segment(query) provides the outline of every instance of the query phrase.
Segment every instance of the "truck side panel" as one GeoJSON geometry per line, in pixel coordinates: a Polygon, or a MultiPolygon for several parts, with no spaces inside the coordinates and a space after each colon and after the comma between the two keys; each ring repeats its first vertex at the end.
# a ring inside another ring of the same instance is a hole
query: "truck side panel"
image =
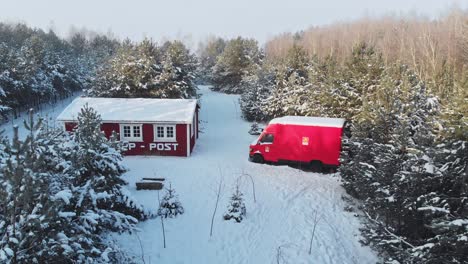
{"type": "Polygon", "coordinates": [[[330,165],[339,165],[339,159],[341,148],[341,142],[342,128],[328,127],[305,126],[295,125],[277,125],[275,132],[275,144],[277,149],[275,161],[280,160],[307,162],[314,160],[320,160],[322,163],[330,165]]]}

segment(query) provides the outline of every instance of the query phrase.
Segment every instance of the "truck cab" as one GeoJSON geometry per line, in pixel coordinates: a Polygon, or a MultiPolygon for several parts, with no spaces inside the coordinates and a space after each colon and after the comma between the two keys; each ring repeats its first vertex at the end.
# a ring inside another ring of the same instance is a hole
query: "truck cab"
{"type": "Polygon", "coordinates": [[[276,147],[274,144],[275,134],[267,131],[264,131],[250,146],[249,157],[251,161],[258,163],[262,163],[266,160],[270,161],[275,155],[274,156],[275,148],[276,147]]]}

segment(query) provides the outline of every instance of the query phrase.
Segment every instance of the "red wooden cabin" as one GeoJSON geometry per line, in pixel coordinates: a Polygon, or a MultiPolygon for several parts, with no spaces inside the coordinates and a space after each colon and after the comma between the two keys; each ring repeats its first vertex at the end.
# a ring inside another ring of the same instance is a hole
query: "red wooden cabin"
{"type": "Polygon", "coordinates": [[[80,97],[74,100],[71,104],[64,109],[57,119],[64,127],[66,131],[73,131],[77,123],[77,116],[86,103],[101,115],[102,121],[101,129],[108,138],[114,130],[119,136],[121,141],[126,142],[126,150],[124,154],[129,155],[153,155],[176,156],[190,156],[193,149],[198,138],[198,108],[197,100],[193,99],[159,99],[137,98],[102,98],[80,97]]]}

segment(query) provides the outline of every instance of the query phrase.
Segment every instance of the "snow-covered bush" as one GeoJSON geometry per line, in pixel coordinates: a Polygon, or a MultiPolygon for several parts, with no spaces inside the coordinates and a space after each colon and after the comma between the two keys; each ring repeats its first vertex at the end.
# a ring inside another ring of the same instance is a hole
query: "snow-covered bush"
{"type": "Polygon", "coordinates": [[[226,220],[234,219],[236,222],[240,223],[244,218],[246,214],[246,209],[244,201],[243,196],[239,189],[239,185],[236,185],[236,188],[232,196],[231,195],[229,206],[228,204],[227,210],[223,217],[225,221],[226,220]]]}
{"type": "Polygon", "coordinates": [[[252,123],[250,130],[248,132],[249,134],[254,135],[260,135],[262,131],[262,130],[259,126],[257,122],[253,122],[255,123],[252,123]]]}
{"type": "Polygon", "coordinates": [[[165,193],[160,202],[157,214],[161,217],[168,218],[173,218],[184,213],[184,209],[178,198],[178,196],[175,191],[170,184],[168,188],[165,189],[165,193]]]}

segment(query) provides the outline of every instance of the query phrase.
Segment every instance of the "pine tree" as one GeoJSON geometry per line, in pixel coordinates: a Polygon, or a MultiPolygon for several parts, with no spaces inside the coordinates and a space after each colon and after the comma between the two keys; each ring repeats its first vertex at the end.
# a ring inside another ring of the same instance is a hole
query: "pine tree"
{"type": "Polygon", "coordinates": [[[290,73],[288,78],[288,68],[282,68],[277,73],[276,81],[270,96],[265,101],[262,108],[268,118],[272,118],[287,115],[303,115],[309,110],[309,94],[311,87],[306,78],[301,77],[299,73],[295,72],[290,73]]]}
{"type": "Polygon", "coordinates": [[[233,219],[238,223],[240,223],[244,218],[246,214],[246,209],[243,197],[243,194],[240,192],[238,184],[236,187],[235,191],[231,197],[230,202],[228,206],[227,211],[223,216],[224,220],[228,220],[233,219]]]}
{"type": "Polygon", "coordinates": [[[111,146],[119,143],[109,141],[101,131],[101,119],[99,114],[93,109],[86,105],[81,111],[78,116],[78,124],[72,138],[76,146],[74,146],[75,151],[71,155],[71,161],[74,163],[70,169],[75,170],[69,172],[74,174],[74,187],[81,197],[78,206],[91,206],[99,209],[117,211],[126,215],[130,215],[138,219],[145,219],[146,217],[141,207],[135,204],[127,195],[123,188],[126,183],[120,176],[128,170],[122,163],[122,156],[120,152],[111,146]],[[92,194],[106,194],[101,197],[92,194]]]}
{"type": "Polygon", "coordinates": [[[243,118],[249,121],[261,121],[266,120],[266,114],[263,109],[263,105],[265,101],[270,95],[270,89],[274,82],[274,76],[269,69],[260,68],[255,75],[244,76],[242,81],[240,85],[243,87],[244,91],[241,96],[239,100],[240,107],[242,112],[243,118]]]}
{"type": "Polygon", "coordinates": [[[166,218],[173,218],[184,213],[184,209],[178,198],[178,196],[175,192],[175,191],[170,184],[169,186],[170,187],[165,189],[166,192],[163,197],[159,205],[158,212],[157,211],[158,216],[166,218]]]}
{"type": "Polygon", "coordinates": [[[196,96],[196,89],[194,84],[196,59],[180,41],[167,42],[161,47],[156,46],[151,40],[146,39],[139,43],[135,44],[129,41],[127,41],[121,46],[116,55],[111,58],[108,64],[99,69],[97,76],[92,88],[87,90],[87,95],[102,97],[135,97],[158,98],[192,98],[196,96]]]}
{"type": "Polygon", "coordinates": [[[260,130],[259,126],[257,122],[253,122],[255,123],[252,123],[250,130],[248,132],[249,134],[254,135],[260,135],[261,133],[261,128],[260,130]]]}
{"type": "Polygon", "coordinates": [[[197,76],[198,82],[205,83],[211,83],[213,78],[212,73],[212,69],[215,65],[218,57],[223,51],[226,45],[225,41],[221,38],[215,38],[209,40],[205,43],[201,44],[198,52],[200,64],[198,70],[197,76]]]}
{"type": "Polygon", "coordinates": [[[159,91],[156,96],[163,98],[191,98],[196,96],[196,88],[194,82],[196,66],[196,59],[184,45],[179,41],[172,42],[167,42],[163,47],[164,54],[162,62],[162,72],[159,79],[159,91]]]}
{"type": "MultiPolygon", "coordinates": [[[[354,120],[356,116],[360,113],[367,102],[373,102],[369,98],[377,90],[381,80],[384,67],[380,52],[375,51],[373,47],[363,42],[355,46],[351,55],[347,60],[343,69],[337,72],[334,68],[333,61],[328,61],[332,64],[331,69],[325,69],[330,75],[328,81],[325,81],[327,86],[314,96],[324,106],[327,111],[329,116],[341,117],[350,120],[354,120]],[[335,72],[328,72],[330,70],[335,72]]],[[[320,74],[317,78],[321,79],[320,74]]]]}
{"type": "Polygon", "coordinates": [[[0,231],[1,236],[0,243],[0,259],[5,262],[22,263],[44,263],[52,261],[64,261],[68,259],[63,249],[69,245],[60,239],[60,231],[67,228],[67,223],[60,215],[61,203],[53,198],[57,193],[61,191],[66,178],[63,174],[54,171],[62,161],[55,151],[58,145],[56,141],[59,136],[58,131],[43,129],[42,121],[35,122],[31,110],[29,121],[24,124],[30,132],[25,141],[19,140],[18,128],[14,127],[14,139],[10,142],[3,140],[2,145],[3,155],[0,178],[1,185],[5,187],[0,193],[3,202],[0,208],[3,227],[0,231]]]}
{"type": "Polygon", "coordinates": [[[227,42],[222,54],[218,57],[215,65],[212,69],[212,74],[213,90],[229,93],[235,93],[239,94],[243,92],[244,88],[240,86],[243,77],[250,74],[261,62],[264,54],[259,50],[257,41],[251,39],[245,39],[238,37],[227,42]]]}
{"type": "Polygon", "coordinates": [[[301,46],[296,43],[294,43],[292,47],[288,50],[286,57],[286,63],[288,70],[289,74],[296,73],[299,77],[306,78],[308,77],[309,65],[311,61],[308,55],[306,50],[301,46]]]}
{"type": "Polygon", "coordinates": [[[113,147],[118,143],[108,140],[100,130],[101,122],[99,114],[90,107],[85,106],[78,115],[78,123],[65,152],[65,159],[68,163],[63,172],[70,178],[70,187],[68,191],[64,191],[60,197],[67,197],[63,201],[62,217],[70,224],[70,228],[63,230],[61,236],[67,239],[73,246],[67,254],[77,254],[71,259],[77,259],[83,261],[88,261],[100,259],[110,251],[114,251],[104,239],[103,234],[108,231],[125,232],[132,232],[139,220],[145,220],[149,215],[143,208],[130,197],[125,187],[126,183],[121,177],[126,170],[122,163],[121,153],[113,147]],[[81,240],[80,237],[87,237],[81,240]]]}

